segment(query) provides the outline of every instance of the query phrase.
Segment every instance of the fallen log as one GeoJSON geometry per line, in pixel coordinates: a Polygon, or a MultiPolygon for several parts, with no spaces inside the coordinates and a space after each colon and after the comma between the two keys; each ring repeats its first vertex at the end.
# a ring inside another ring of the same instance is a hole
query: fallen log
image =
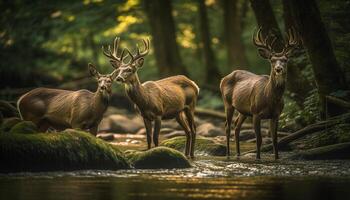
{"type": "MultiPolygon", "coordinates": [[[[314,124],[309,125],[302,129],[290,134],[290,135],[284,137],[279,141],[278,142],[278,147],[279,149],[283,149],[290,143],[309,134],[310,134],[328,129],[333,127],[338,124],[345,123],[349,123],[350,121],[350,113],[347,113],[347,114],[336,116],[325,121],[321,121],[314,124]]],[[[269,151],[273,148],[272,144],[268,144],[261,147],[261,151],[269,151]]],[[[256,150],[252,150],[250,151],[244,152],[243,155],[245,154],[252,153],[256,152],[256,150]]]]}
{"type": "Polygon", "coordinates": [[[217,118],[221,119],[226,120],[226,115],[224,113],[213,110],[201,108],[196,108],[195,111],[195,115],[196,115],[200,117],[208,117],[217,118]]]}
{"type": "Polygon", "coordinates": [[[342,99],[332,96],[326,96],[327,101],[334,104],[347,109],[350,109],[350,102],[348,102],[342,99]]]}
{"type": "Polygon", "coordinates": [[[311,160],[340,159],[349,159],[350,157],[350,141],[346,143],[334,144],[311,149],[304,151],[296,153],[296,154],[289,157],[291,159],[304,159],[311,160]]]}

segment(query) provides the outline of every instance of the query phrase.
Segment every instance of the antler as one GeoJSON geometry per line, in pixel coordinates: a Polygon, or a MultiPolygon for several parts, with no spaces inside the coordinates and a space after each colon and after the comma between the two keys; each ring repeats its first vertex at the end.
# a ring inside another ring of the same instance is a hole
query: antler
{"type": "Polygon", "coordinates": [[[299,45],[300,40],[298,36],[298,35],[293,27],[290,29],[289,29],[286,35],[287,41],[285,44],[285,47],[283,49],[282,54],[290,53],[293,50],[299,45]]]}
{"type": "Polygon", "coordinates": [[[262,34],[262,29],[261,26],[253,36],[253,41],[254,45],[258,47],[259,48],[267,50],[271,52],[273,52],[273,45],[275,42],[277,38],[275,37],[274,36],[271,43],[269,43],[269,40],[271,36],[270,34],[266,37],[264,38],[262,34]]]}
{"type": "Polygon", "coordinates": [[[113,52],[111,51],[111,47],[112,46],[108,45],[108,50],[105,50],[103,45],[102,47],[102,50],[104,55],[114,61],[116,61],[120,63],[122,63],[122,62],[125,57],[124,58],[125,49],[123,49],[121,54],[119,58],[118,55],[118,50],[120,39],[121,38],[117,37],[114,39],[113,48],[113,52]]]}
{"type": "Polygon", "coordinates": [[[137,45],[137,51],[135,55],[131,55],[133,54],[129,51],[130,50],[126,48],[127,53],[129,54],[131,58],[128,64],[129,64],[142,57],[146,56],[149,52],[150,41],[147,37],[146,41],[145,39],[142,39],[144,46],[144,50],[141,52],[139,47],[137,43],[136,47],[137,45]]]}

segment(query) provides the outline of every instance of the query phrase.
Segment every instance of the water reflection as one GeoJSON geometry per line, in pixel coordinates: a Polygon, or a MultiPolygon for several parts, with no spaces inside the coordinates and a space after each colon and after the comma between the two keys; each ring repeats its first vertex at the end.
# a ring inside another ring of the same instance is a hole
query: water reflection
{"type": "Polygon", "coordinates": [[[190,169],[172,170],[133,170],[111,171],[86,171],[39,173],[25,173],[5,175],[0,175],[0,199],[36,199],[114,199],[119,200],[148,199],[164,199],[246,199],[250,200],[263,199],[284,199],[288,200],[311,199],[350,199],[350,192],[349,188],[350,182],[350,161],[316,161],[312,162],[298,161],[281,161],[277,162],[267,161],[258,162],[252,161],[235,161],[218,158],[202,158],[193,163],[194,167],[190,169]]]}

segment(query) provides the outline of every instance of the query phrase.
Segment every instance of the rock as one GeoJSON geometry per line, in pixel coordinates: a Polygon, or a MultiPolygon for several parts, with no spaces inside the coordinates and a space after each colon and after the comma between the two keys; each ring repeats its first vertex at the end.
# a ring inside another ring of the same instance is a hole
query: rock
{"type": "Polygon", "coordinates": [[[179,136],[185,136],[185,132],[181,130],[176,130],[172,132],[164,135],[163,137],[167,139],[173,138],[179,136]]]}
{"type": "Polygon", "coordinates": [[[98,138],[99,138],[106,141],[110,141],[114,140],[114,134],[108,133],[100,133],[102,134],[98,134],[97,137],[98,138]]]}
{"type": "Polygon", "coordinates": [[[145,128],[141,128],[141,129],[137,131],[136,135],[146,135],[146,129],[145,128]]]}
{"type": "Polygon", "coordinates": [[[38,129],[36,125],[33,122],[29,121],[21,121],[12,127],[9,132],[13,134],[15,133],[24,134],[29,134],[38,133],[38,129]]]}
{"type": "Polygon", "coordinates": [[[350,142],[346,142],[346,143],[335,144],[316,148],[311,149],[303,151],[300,152],[290,157],[290,159],[298,159],[315,160],[319,160],[340,159],[350,159],[350,142]]]}
{"type": "Polygon", "coordinates": [[[161,125],[163,129],[164,128],[178,129],[182,129],[181,128],[177,122],[175,122],[177,121],[173,119],[171,120],[163,120],[161,125]]]}
{"type": "Polygon", "coordinates": [[[173,149],[165,147],[157,147],[146,151],[142,151],[130,150],[125,152],[127,158],[131,164],[133,166],[137,169],[164,169],[183,168],[187,168],[191,167],[190,163],[182,153],[173,149]]]}
{"type": "MultiPolygon", "coordinates": [[[[253,139],[255,139],[256,135],[255,137],[255,132],[253,130],[247,129],[245,130],[241,130],[240,133],[240,141],[245,141],[253,139]]],[[[234,132],[233,130],[233,134],[234,136],[234,132]]]]}
{"type": "Polygon", "coordinates": [[[206,137],[214,137],[225,134],[224,133],[224,130],[214,126],[212,123],[204,123],[197,127],[197,134],[206,137]]]}
{"type": "Polygon", "coordinates": [[[0,169],[0,173],[19,172],[55,171],[59,171],[84,170],[91,169],[110,170],[125,169],[130,167],[122,152],[117,148],[97,138],[86,132],[69,129],[59,133],[18,134],[0,134],[0,158],[1,162],[0,169]]]}
{"type": "Polygon", "coordinates": [[[174,131],[175,131],[175,129],[169,128],[161,128],[160,133],[161,134],[168,134],[174,131]]]}
{"type": "Polygon", "coordinates": [[[6,118],[4,119],[2,124],[1,125],[0,130],[1,128],[1,132],[9,132],[13,126],[22,121],[20,118],[14,117],[10,117],[12,118],[6,118]]]}
{"type": "MultiPolygon", "coordinates": [[[[272,143],[272,139],[269,137],[263,137],[262,139],[262,143],[263,145],[272,143]]],[[[255,143],[256,142],[256,138],[253,138],[248,140],[245,142],[251,143],[255,143]]]]}
{"type": "Polygon", "coordinates": [[[139,130],[144,127],[144,125],[142,119],[138,116],[131,119],[125,116],[116,114],[115,115],[111,115],[107,117],[102,120],[99,126],[99,132],[103,132],[122,133],[135,133],[139,130]]]}
{"type": "MultiPolygon", "coordinates": [[[[226,146],[221,144],[216,143],[212,140],[201,137],[197,137],[196,139],[195,146],[195,154],[200,154],[216,156],[225,156],[226,154],[226,146]]],[[[163,141],[160,145],[163,146],[175,149],[183,152],[185,148],[186,137],[182,136],[181,136],[169,139],[163,141]]]]}

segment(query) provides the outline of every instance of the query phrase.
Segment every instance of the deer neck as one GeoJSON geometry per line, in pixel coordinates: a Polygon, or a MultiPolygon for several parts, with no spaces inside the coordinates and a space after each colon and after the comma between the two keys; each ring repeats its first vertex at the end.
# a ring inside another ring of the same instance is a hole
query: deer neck
{"type": "Polygon", "coordinates": [[[108,106],[109,102],[110,96],[109,94],[105,94],[98,89],[94,94],[94,100],[91,105],[94,109],[97,115],[104,112],[108,106]]]}
{"type": "Polygon", "coordinates": [[[280,75],[278,76],[271,70],[270,76],[267,84],[265,88],[265,94],[266,96],[274,101],[279,101],[282,97],[285,89],[286,75],[280,75]]]}
{"type": "Polygon", "coordinates": [[[146,92],[145,91],[144,87],[141,83],[137,74],[136,72],[129,80],[129,81],[125,86],[127,94],[132,101],[139,107],[143,107],[148,98],[148,96],[146,92]]]}

